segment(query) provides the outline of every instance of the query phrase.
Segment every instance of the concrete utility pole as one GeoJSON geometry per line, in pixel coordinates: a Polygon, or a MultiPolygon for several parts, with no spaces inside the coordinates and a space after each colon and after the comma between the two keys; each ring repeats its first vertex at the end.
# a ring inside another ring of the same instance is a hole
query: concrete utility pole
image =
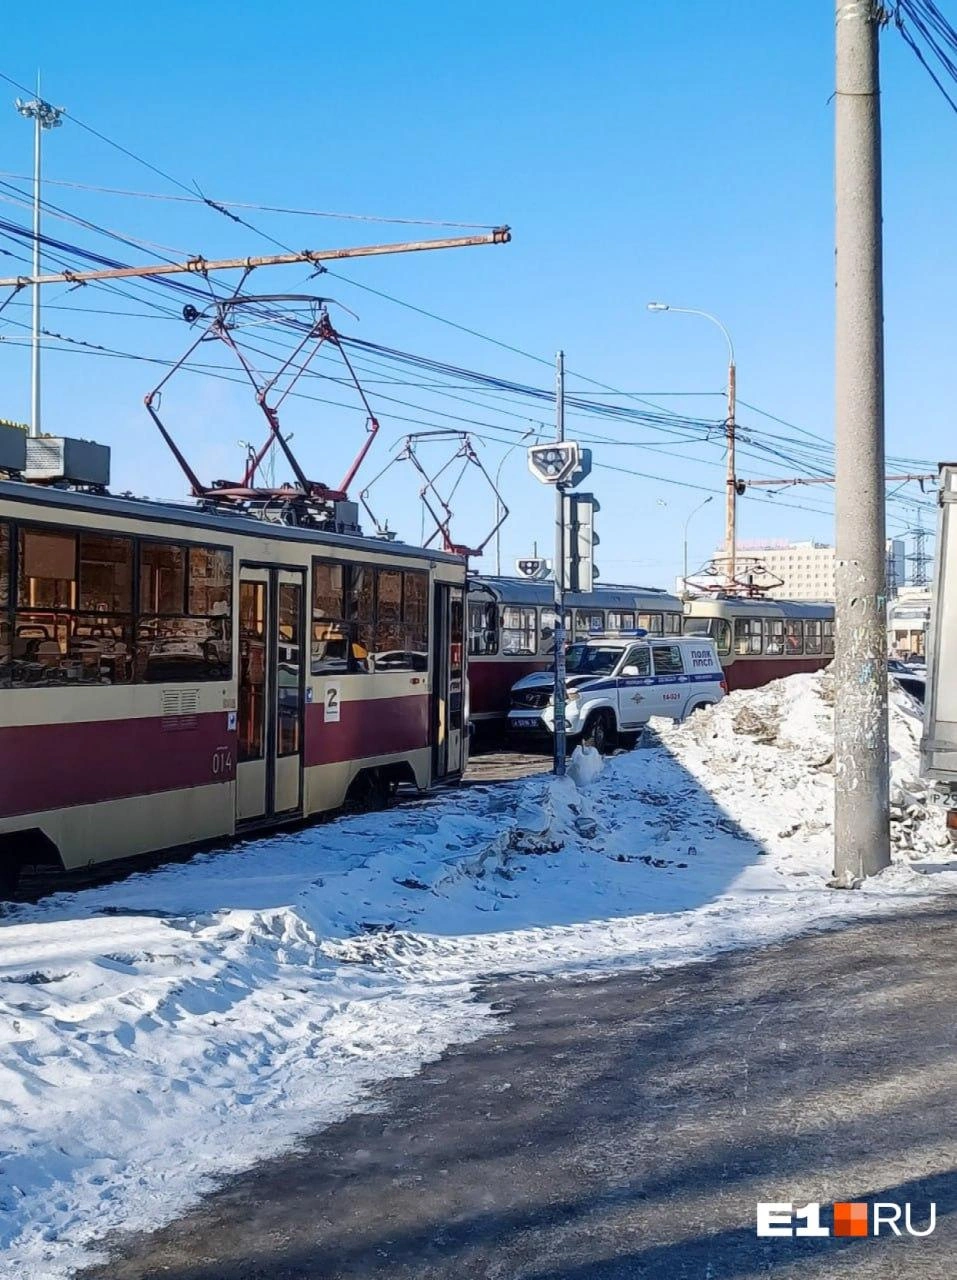
{"type": "MultiPolygon", "coordinates": [[[[554,633],[555,645],[555,674],[553,700],[554,712],[554,774],[560,777],[565,775],[566,757],[566,670],[565,647],[566,637],[564,603],[565,529],[565,514],[564,505],[565,485],[559,482],[555,486],[556,511],[555,520],[554,602],[556,617],[554,633]]],[[[562,443],[565,437],[564,352],[558,351],[556,367],[556,441],[562,443]]]]}
{"type": "Polygon", "coordinates": [[[16,100],[16,108],[21,115],[34,121],[33,261],[32,318],[31,416],[29,434],[34,437],[40,435],[41,425],[40,374],[40,286],[37,282],[41,268],[40,237],[41,211],[41,141],[43,131],[61,126],[63,108],[53,107],[40,97],[39,73],[37,79],[37,97],[30,101],[16,100]]]}
{"type": "Polygon", "coordinates": [[[836,0],[835,186],[836,198],[836,496],[835,822],[835,885],[845,887],[890,865],[888,724],[887,720],[882,268],[880,119],[878,59],[879,16],[873,0],[836,0]]]}

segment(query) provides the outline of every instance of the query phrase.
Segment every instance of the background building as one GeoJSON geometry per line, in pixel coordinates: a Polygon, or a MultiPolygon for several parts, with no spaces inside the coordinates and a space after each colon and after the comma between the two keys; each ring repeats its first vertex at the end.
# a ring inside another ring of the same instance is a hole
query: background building
{"type": "MultiPolygon", "coordinates": [[[[761,542],[743,542],[738,544],[740,566],[739,575],[751,574],[756,585],[766,587],[766,594],[772,598],[817,601],[833,601],[835,594],[834,572],[835,547],[812,541],[790,542],[783,539],[761,542]],[[781,585],[772,585],[779,579],[781,585]]],[[[893,597],[905,582],[905,543],[899,539],[887,540],[887,568],[888,596],[893,597]]]]}
{"type": "Polygon", "coordinates": [[[926,654],[926,644],[932,601],[930,588],[919,586],[903,586],[888,606],[888,644],[890,653],[899,655],[926,654]]]}
{"type": "Polygon", "coordinates": [[[813,541],[791,542],[782,539],[763,542],[743,542],[738,544],[739,562],[739,576],[751,575],[756,585],[766,588],[766,594],[771,598],[821,601],[834,600],[834,547],[813,541]]]}

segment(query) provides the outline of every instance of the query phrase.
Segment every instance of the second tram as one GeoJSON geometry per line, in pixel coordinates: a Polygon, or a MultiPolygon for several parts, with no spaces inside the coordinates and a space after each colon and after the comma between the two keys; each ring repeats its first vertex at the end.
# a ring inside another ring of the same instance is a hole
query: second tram
{"type": "Polygon", "coordinates": [[[819,670],[832,661],[834,654],[834,604],[751,597],[726,597],[718,595],[692,599],[685,604],[684,633],[714,638],[730,691],[760,687],[779,677],[819,670]]]}
{"type": "MultiPolygon", "coordinates": [[[[503,725],[508,715],[510,689],[521,676],[550,667],[554,656],[554,583],[520,578],[474,575],[468,579],[468,632],[470,721],[474,727],[503,725]]],[[[682,603],[677,597],[657,588],[604,585],[589,593],[565,593],[567,641],[598,634],[628,632],[640,628],[652,635],[679,635],[682,630],[682,603]]]]}

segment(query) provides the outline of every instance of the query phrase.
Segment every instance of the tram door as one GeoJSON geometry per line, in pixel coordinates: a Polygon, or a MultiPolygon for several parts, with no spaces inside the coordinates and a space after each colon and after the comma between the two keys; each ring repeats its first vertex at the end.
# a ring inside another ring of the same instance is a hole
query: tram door
{"type": "Polygon", "coordinates": [[[432,728],[433,732],[433,781],[458,774],[463,770],[466,740],[464,719],[465,687],[464,656],[464,593],[462,588],[436,582],[435,589],[432,632],[433,662],[432,728]]]}
{"type": "Polygon", "coordinates": [[[239,654],[237,776],[237,823],[253,824],[296,815],[302,810],[302,756],[304,689],[304,571],[243,565],[239,575],[239,654]]]}

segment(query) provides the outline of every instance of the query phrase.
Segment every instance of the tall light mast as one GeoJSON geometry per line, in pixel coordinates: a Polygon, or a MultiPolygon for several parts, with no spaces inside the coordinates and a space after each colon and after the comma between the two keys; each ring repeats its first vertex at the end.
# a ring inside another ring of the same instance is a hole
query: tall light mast
{"type": "Polygon", "coordinates": [[[41,211],[41,142],[43,131],[61,126],[64,108],[52,106],[40,97],[39,74],[37,80],[37,96],[32,100],[27,101],[17,98],[15,104],[19,114],[34,121],[33,261],[32,310],[32,351],[30,436],[40,435],[41,425],[40,368],[40,285],[36,281],[41,271],[40,229],[41,211]]]}

